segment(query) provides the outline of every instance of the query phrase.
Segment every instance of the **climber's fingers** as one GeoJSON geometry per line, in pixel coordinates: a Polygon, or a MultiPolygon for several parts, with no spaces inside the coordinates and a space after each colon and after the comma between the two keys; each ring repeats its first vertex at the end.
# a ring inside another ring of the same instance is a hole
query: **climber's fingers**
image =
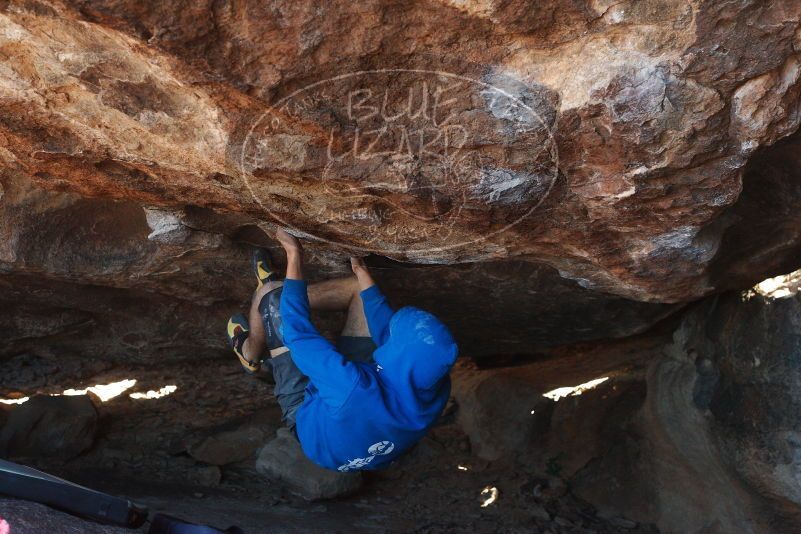
{"type": "Polygon", "coordinates": [[[286,251],[294,250],[295,251],[301,251],[301,245],[298,239],[294,236],[282,228],[279,228],[276,232],[276,238],[286,251]]]}

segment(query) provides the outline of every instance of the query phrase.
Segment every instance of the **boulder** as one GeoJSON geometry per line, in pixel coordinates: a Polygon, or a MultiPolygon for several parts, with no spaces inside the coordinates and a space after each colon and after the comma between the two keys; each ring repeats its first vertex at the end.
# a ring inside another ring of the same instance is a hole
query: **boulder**
{"type": "MultiPolygon", "coordinates": [[[[226,354],[229,349],[218,333],[233,310],[242,308],[253,288],[248,258],[251,249],[240,241],[245,239],[273,247],[273,256],[280,262],[285,257],[260,230],[246,234],[243,220],[233,220],[228,227],[208,215],[192,222],[204,230],[184,228],[190,237],[180,242],[150,240],[149,212],[132,202],[85,199],[69,194],[50,192],[19,176],[5,179],[6,186],[5,211],[0,210],[0,224],[14,230],[12,255],[17,259],[7,274],[0,274],[0,310],[0,324],[9,339],[0,349],[0,355],[30,354],[60,360],[65,353],[77,356],[90,353],[106,361],[146,363],[158,359],[205,359],[226,354]],[[89,231],[95,223],[115,230],[99,233],[89,231]],[[28,272],[36,264],[38,272],[28,272]]],[[[469,356],[481,359],[599,337],[620,337],[641,331],[679,309],[679,305],[640,302],[588,290],[550,267],[519,260],[485,262],[459,266],[445,265],[412,266],[371,257],[369,261],[382,288],[396,307],[411,304],[432,311],[450,326],[459,342],[470,349],[469,356]],[[443,299],[448,287],[462,287],[443,299]],[[531,313],[540,318],[530,322],[531,313]]],[[[312,280],[350,274],[343,253],[311,245],[308,274],[312,280]]],[[[314,318],[325,334],[341,328],[341,316],[327,312],[314,318]]]]}
{"type": "Polygon", "coordinates": [[[458,405],[458,423],[470,440],[471,452],[481,458],[489,460],[514,459],[524,455],[533,449],[537,441],[543,438],[553,408],[552,401],[542,396],[545,391],[542,386],[513,371],[483,372],[472,374],[460,370],[453,374],[453,393],[458,405]],[[508,428],[514,428],[515,432],[508,432],[508,428]]]}
{"type": "Polygon", "coordinates": [[[0,115],[0,323],[9,338],[0,355],[28,352],[57,357],[67,352],[141,363],[217,357],[227,350],[218,328],[252,291],[247,258],[249,244],[272,245],[266,234],[280,224],[307,238],[309,273],[313,279],[349,273],[344,260],[350,253],[373,254],[391,295],[443,314],[471,355],[491,363],[507,354],[530,354],[547,346],[640,333],[684,304],[722,289],[742,289],[767,276],[797,268],[800,237],[798,170],[800,4],[794,3],[665,0],[576,2],[572,0],[397,3],[375,0],[364,6],[344,1],[196,3],[82,0],[79,4],[39,0],[0,7],[4,31],[0,45],[16,52],[0,79],[4,100],[0,115]]]}
{"type": "Polygon", "coordinates": [[[10,414],[7,422],[0,433],[0,456],[11,458],[16,457],[44,457],[68,460],[81,454],[93,445],[97,429],[98,413],[89,395],[69,396],[51,396],[35,395],[26,402],[16,407],[10,414]]]}
{"type": "Polygon", "coordinates": [[[325,469],[315,464],[305,456],[296,438],[285,428],[280,428],[277,432],[277,436],[263,447],[259,454],[256,466],[258,471],[263,475],[271,479],[283,482],[290,491],[297,494],[307,500],[329,499],[353,493],[361,487],[362,481],[362,474],[358,472],[354,473],[343,473],[325,469]]]}
{"type": "Polygon", "coordinates": [[[646,362],[662,348],[663,336],[650,336],[630,339],[612,344],[584,345],[556,349],[536,362],[501,368],[483,369],[465,361],[458,362],[452,373],[452,394],[458,404],[457,422],[469,438],[472,453],[487,460],[522,460],[545,469],[553,469],[547,463],[552,457],[566,472],[584,464],[596,448],[603,448],[603,437],[595,435],[610,412],[619,415],[636,408],[641,402],[644,393],[642,383],[646,362]],[[567,396],[557,402],[544,395],[560,388],[570,388],[587,383],[594,385],[573,396],[567,396]],[[627,408],[613,409],[618,403],[627,408]],[[600,379],[606,380],[595,384],[600,379]]]}
{"type": "Polygon", "coordinates": [[[497,462],[516,462],[519,466],[566,479],[571,492],[594,506],[602,517],[655,524],[662,532],[794,532],[801,517],[801,495],[798,484],[801,446],[798,412],[801,407],[801,382],[798,359],[801,322],[801,294],[797,294],[799,273],[771,281],[772,296],[755,291],[732,293],[706,299],[690,307],[680,318],[649,334],[621,342],[574,346],[555,350],[533,363],[498,369],[479,369],[461,362],[452,374],[454,396],[458,402],[457,422],[469,437],[473,454],[497,462]],[[542,394],[558,388],[574,387],[598,378],[607,379],[591,388],[553,401],[542,394]]]}
{"type": "Polygon", "coordinates": [[[744,301],[740,294],[727,295],[697,313],[705,313],[703,334],[695,341],[697,378],[693,394],[694,404],[712,417],[710,431],[720,444],[722,457],[727,465],[731,466],[753,495],[758,495],[756,507],[766,503],[785,523],[798,525],[801,518],[801,417],[801,329],[801,298],[796,289],[791,294],[776,299],[752,293],[744,301]]]}
{"type": "Polygon", "coordinates": [[[798,130],[798,32],[801,7],[794,3],[780,9],[766,2],[744,0],[735,7],[721,0],[695,5],[679,0],[612,3],[553,0],[545,4],[440,2],[397,8],[392,2],[375,1],[365,9],[341,0],[319,7],[315,2],[231,5],[156,3],[85,1],[78,6],[41,1],[36,8],[3,11],[13,31],[4,39],[24,43],[2,82],[10,91],[2,118],[5,162],[49,188],[137,202],[170,215],[170,229],[193,225],[186,206],[268,221],[280,221],[322,240],[419,263],[464,263],[499,258],[537,259],[591,288],[640,300],[683,301],[698,297],[709,289],[708,273],[726,223],[721,213],[738,200],[746,161],[758,150],[798,130]],[[48,99],[38,96],[67,86],[69,97],[48,99]],[[413,53],[419,39],[427,39],[428,54],[413,53]],[[28,70],[46,66],[47,76],[26,76],[28,70]],[[100,48],[113,62],[89,53],[100,48]],[[423,128],[431,137],[410,139],[423,128]],[[18,109],[27,109],[26,120],[19,120],[18,109]]]}
{"type": "Polygon", "coordinates": [[[620,403],[602,419],[597,435],[606,446],[593,452],[592,459],[571,478],[572,489],[608,517],[620,513],[639,522],[652,522],[665,532],[790,532],[796,530],[801,518],[801,493],[798,482],[801,471],[801,424],[797,415],[801,405],[801,378],[798,359],[801,322],[801,296],[788,290],[782,298],[767,297],[754,292],[734,293],[706,300],[690,309],[659,353],[653,355],[647,370],[645,401],[620,403]]]}
{"type": "Polygon", "coordinates": [[[196,460],[209,464],[221,466],[254,458],[257,450],[264,442],[267,437],[273,433],[275,427],[249,426],[244,426],[237,429],[216,433],[205,438],[196,444],[190,446],[187,451],[196,460]]]}
{"type": "MultiPolygon", "coordinates": [[[[554,403],[552,414],[541,451],[548,471],[555,475],[568,478],[606,452],[610,444],[631,439],[628,434],[639,410],[645,401],[647,390],[644,375],[636,373],[627,374],[620,376],[615,376],[580,395],[567,396],[554,403]]],[[[636,465],[637,455],[631,455],[632,464],[636,465]]]]}

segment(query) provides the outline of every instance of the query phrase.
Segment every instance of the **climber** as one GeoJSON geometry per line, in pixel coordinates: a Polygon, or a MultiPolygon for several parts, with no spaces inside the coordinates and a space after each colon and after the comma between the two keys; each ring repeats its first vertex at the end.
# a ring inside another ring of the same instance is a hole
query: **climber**
{"type": "Polygon", "coordinates": [[[276,236],[287,254],[286,280],[279,282],[266,250],[260,249],[254,255],[253,265],[259,284],[252,301],[249,320],[239,313],[228,321],[228,335],[232,348],[247,372],[260,372],[262,350],[267,347],[275,384],[275,393],[282,410],[284,422],[298,439],[305,454],[320,466],[341,472],[385,467],[422,438],[444,409],[450,390],[449,371],[457,358],[457,346],[446,326],[431,314],[411,306],[394,312],[375,284],[363,260],[351,257],[351,266],[355,277],[331,280],[307,286],[302,270],[302,248],[296,237],[281,229],[276,236]],[[347,310],[346,322],[335,346],[320,334],[310,321],[310,310],[347,310]]]}

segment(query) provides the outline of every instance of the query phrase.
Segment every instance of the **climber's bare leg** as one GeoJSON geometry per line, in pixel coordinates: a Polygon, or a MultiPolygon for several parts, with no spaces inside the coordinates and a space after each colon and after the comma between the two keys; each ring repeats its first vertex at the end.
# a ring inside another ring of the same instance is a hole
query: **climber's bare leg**
{"type": "Polygon", "coordinates": [[[348,309],[353,299],[354,295],[358,295],[358,285],[355,277],[345,277],[320,282],[309,285],[308,290],[309,303],[311,308],[318,311],[344,311],[348,309]]]}
{"type": "Polygon", "coordinates": [[[360,296],[357,285],[349,304],[346,321],[341,334],[342,336],[359,337],[369,337],[370,335],[361,297],[360,296]]]}
{"type": "Polygon", "coordinates": [[[350,259],[352,270],[355,276],[356,286],[354,293],[355,298],[351,302],[348,313],[348,317],[342,336],[366,337],[370,336],[369,330],[363,306],[363,302],[360,296],[361,292],[372,287],[375,283],[363,258],[351,257],[350,259]]]}

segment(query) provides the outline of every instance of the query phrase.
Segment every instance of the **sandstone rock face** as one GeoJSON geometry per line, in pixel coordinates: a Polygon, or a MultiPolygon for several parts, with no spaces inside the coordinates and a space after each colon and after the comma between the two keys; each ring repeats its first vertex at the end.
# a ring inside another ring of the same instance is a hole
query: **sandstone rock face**
{"type": "MultiPolygon", "coordinates": [[[[0,353],[12,355],[31,351],[54,359],[65,353],[95,355],[112,361],[201,360],[228,353],[222,328],[228,316],[248,299],[254,285],[248,258],[250,248],[244,243],[271,244],[258,228],[236,217],[220,220],[205,212],[189,209],[179,213],[145,209],[133,202],[83,198],[75,194],[49,192],[28,181],[0,180],[6,184],[1,215],[7,235],[5,272],[0,278],[1,323],[6,341],[0,353]]],[[[620,336],[640,331],[675,310],[677,305],[642,303],[589,291],[544,266],[517,260],[456,265],[416,266],[385,261],[373,262],[376,276],[396,306],[411,304],[431,310],[452,326],[459,340],[474,358],[530,352],[532,345],[545,346],[605,336],[620,336]],[[443,298],[446,286],[460,289],[443,298]]],[[[312,280],[348,274],[345,258],[330,250],[312,251],[310,273],[312,280]]],[[[319,326],[331,334],[341,327],[341,318],[328,314],[317,317],[319,326]]],[[[273,247],[273,256],[281,262],[284,255],[273,247]]]]}
{"type": "Polygon", "coordinates": [[[660,356],[652,359],[642,386],[648,391],[644,401],[615,418],[607,417],[600,433],[606,443],[614,444],[575,475],[573,486],[580,495],[611,513],[623,510],[631,519],[653,521],[666,532],[729,531],[748,532],[790,531],[798,527],[799,515],[799,469],[798,410],[799,396],[797,331],[801,302],[797,295],[774,300],[753,294],[745,300],[737,293],[705,301],[687,314],[660,356]]]}
{"type": "Polygon", "coordinates": [[[712,430],[720,441],[727,464],[735,470],[747,486],[769,501],[772,507],[797,525],[801,514],[801,424],[797,415],[801,402],[801,384],[799,380],[799,319],[801,315],[801,300],[798,295],[772,300],[754,294],[744,303],[733,297],[718,300],[709,312],[704,334],[709,345],[699,350],[699,378],[694,391],[694,399],[699,408],[707,408],[713,417],[712,430]]]}
{"type": "Polygon", "coordinates": [[[279,220],[318,237],[428,263],[520,256],[543,260],[597,288],[648,299],[680,300],[708,289],[703,270],[716,251],[716,237],[700,231],[738,198],[742,168],[752,151],[791,132],[798,126],[794,95],[798,88],[794,47],[799,13],[749,1],[737,5],[664,1],[573,6],[557,1],[540,13],[567,13],[545,22],[508,22],[530,7],[521,2],[507,13],[438,5],[398,7],[377,2],[367,6],[236,3],[220,6],[167,3],[143,7],[134,2],[80,2],[75,10],[55,5],[8,10],[8,33],[19,66],[8,73],[11,102],[28,107],[27,125],[12,124],[19,146],[8,140],[14,163],[41,181],[81,191],[180,206],[191,204],[279,220]],[[443,71],[476,81],[459,84],[396,72],[352,77],[350,72],[386,68],[443,71]],[[392,125],[411,135],[437,128],[443,139],[425,139],[425,152],[399,133],[366,135],[392,125]],[[31,131],[38,121],[59,132],[44,151],[31,131]],[[415,113],[420,101],[441,97],[418,117],[389,120],[407,110],[411,90],[415,113]],[[461,58],[437,63],[412,48],[419,41],[438,56],[461,58]],[[357,128],[370,149],[345,157],[356,142],[357,128]],[[508,231],[491,236],[533,206],[540,206],[508,231]],[[58,14],[59,40],[43,32],[58,14]],[[671,283],[654,283],[651,272],[662,269],[671,283]],[[84,28],[104,29],[93,42],[84,28]],[[47,75],[25,75],[23,64],[47,75]],[[313,87],[307,85],[338,76],[344,78],[313,87]],[[464,157],[445,157],[448,148],[464,157]]]}
{"type": "Polygon", "coordinates": [[[523,462],[566,480],[572,491],[589,502],[605,517],[621,515],[638,522],[656,524],[661,532],[794,532],[797,528],[801,506],[799,499],[800,453],[798,406],[801,395],[798,368],[798,335],[801,299],[798,293],[774,299],[753,293],[717,295],[693,306],[672,328],[615,344],[570,349],[569,354],[517,367],[479,371],[460,368],[454,374],[454,391],[458,404],[458,422],[470,439],[472,454],[499,462],[523,462]],[[575,386],[599,378],[606,379],[591,389],[552,401],[541,396],[558,387],[575,386]]]}
{"type": "MultiPolygon", "coordinates": [[[[525,297],[519,306],[568,326],[556,339],[526,330],[518,342],[497,346],[494,353],[611,335],[580,316],[581,327],[568,324],[587,298],[598,304],[585,318],[612,312],[615,335],[641,331],[667,313],[658,303],[681,303],[731,285],[742,287],[794,260],[799,233],[788,236],[767,262],[755,261],[767,248],[750,232],[756,224],[797,230],[795,215],[782,209],[759,213],[745,205],[766,194],[755,189],[787,192],[796,172],[791,147],[781,142],[799,126],[799,6],[793,2],[661,0],[611,2],[607,1],[366,3],[268,2],[33,1],[4,3],[0,12],[0,42],[5,58],[0,76],[0,153],[3,192],[0,252],[5,302],[15,302],[13,316],[1,318],[21,350],[47,350],[56,339],[72,350],[84,348],[122,356],[185,353],[210,357],[223,347],[215,325],[250,291],[237,278],[246,270],[244,243],[265,242],[263,232],[281,224],[310,239],[311,267],[321,274],[341,273],[347,252],[371,253],[408,263],[449,265],[431,273],[440,288],[477,298],[487,296],[469,280],[511,267],[499,284],[525,297]],[[544,310],[537,308],[553,285],[570,289],[544,310]],[[771,168],[748,163],[761,156],[773,161],[771,168]],[[163,317],[158,328],[145,317],[163,317]]],[[[488,305],[496,316],[519,314],[500,297],[488,305]]],[[[454,327],[469,333],[477,317],[472,309],[454,327]]],[[[476,355],[494,355],[486,345],[476,355]]]]}
{"type": "Polygon", "coordinates": [[[454,394],[459,406],[459,424],[470,439],[472,453],[487,460],[498,460],[515,456],[528,449],[532,449],[542,438],[552,411],[552,402],[541,395],[546,391],[534,386],[530,377],[513,372],[500,372],[498,373],[483,373],[465,376],[460,372],[454,380],[454,394]],[[514,432],[507,431],[508,428],[515,428],[514,432]]]}

